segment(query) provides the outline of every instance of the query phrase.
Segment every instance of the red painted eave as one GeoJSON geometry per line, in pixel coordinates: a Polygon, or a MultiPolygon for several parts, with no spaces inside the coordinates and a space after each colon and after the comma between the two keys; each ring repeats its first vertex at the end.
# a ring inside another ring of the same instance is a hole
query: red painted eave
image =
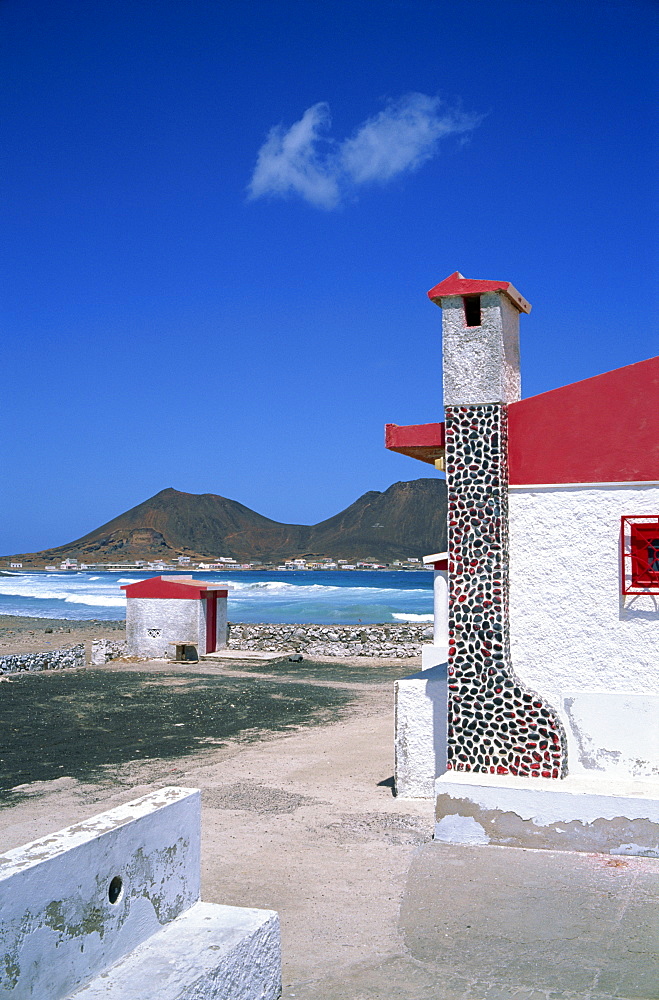
{"type": "Polygon", "coordinates": [[[411,457],[429,464],[434,465],[436,460],[443,457],[445,446],[445,426],[443,422],[417,425],[403,425],[389,424],[385,425],[385,447],[389,450],[411,457]]]}
{"type": "Polygon", "coordinates": [[[221,597],[227,597],[228,590],[219,588],[216,584],[209,583],[205,584],[199,581],[191,581],[180,580],[175,582],[164,580],[161,576],[120,586],[126,593],[126,598],[133,598],[148,599],[152,598],[163,599],[184,599],[193,600],[205,598],[209,592],[215,593],[221,597]]]}
{"type": "Polygon", "coordinates": [[[648,482],[659,481],[659,356],[510,404],[508,408],[509,434],[509,472],[511,485],[578,483],[648,482]]]}
{"type": "Polygon", "coordinates": [[[530,313],[531,306],[510,282],[479,279],[467,279],[457,271],[435,286],[427,293],[429,298],[437,304],[441,305],[441,299],[450,296],[459,296],[480,295],[488,292],[503,291],[514,305],[522,312],[530,313]]]}

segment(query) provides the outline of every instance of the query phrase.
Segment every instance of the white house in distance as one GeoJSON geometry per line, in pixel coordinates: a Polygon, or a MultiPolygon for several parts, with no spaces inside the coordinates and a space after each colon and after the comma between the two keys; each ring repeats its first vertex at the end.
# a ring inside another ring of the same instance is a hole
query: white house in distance
{"type": "Polygon", "coordinates": [[[448,634],[447,771],[436,780],[438,838],[659,855],[659,356],[524,400],[520,397],[519,316],[532,308],[509,282],[470,280],[456,272],[427,293],[443,312],[444,423],[386,427],[386,447],[446,470],[448,493],[448,634]]]}
{"type": "Polygon", "coordinates": [[[126,634],[129,654],[159,658],[174,656],[176,646],[194,646],[199,654],[214,652],[227,644],[227,590],[225,585],[208,583],[181,576],[160,576],[121,586],[127,597],[126,634]]]}

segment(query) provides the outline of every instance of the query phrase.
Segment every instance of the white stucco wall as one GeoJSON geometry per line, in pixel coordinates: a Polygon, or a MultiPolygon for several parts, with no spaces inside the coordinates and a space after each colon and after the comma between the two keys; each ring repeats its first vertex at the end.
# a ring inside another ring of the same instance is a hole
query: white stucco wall
{"type": "Polygon", "coordinates": [[[510,630],[513,667],[522,680],[547,698],[560,714],[569,739],[568,772],[596,771],[635,775],[659,774],[659,749],[651,699],[659,710],[659,596],[622,597],[620,575],[620,515],[659,515],[659,484],[642,485],[562,486],[512,488],[510,492],[510,630]]]}
{"type": "MultiPolygon", "coordinates": [[[[198,645],[200,654],[206,651],[206,636],[205,601],[180,599],[142,598],[127,598],[126,635],[129,654],[139,656],[165,657],[175,655],[175,647],[170,643],[179,642],[187,642],[198,645]],[[150,635],[148,630],[157,631],[158,635],[150,635]]],[[[220,608],[218,603],[218,621],[220,617],[220,608]]],[[[226,618],[224,626],[226,633],[226,618]]]]}
{"type": "Polygon", "coordinates": [[[397,795],[404,798],[432,798],[435,778],[447,769],[447,662],[429,668],[395,682],[395,787],[397,795]]]}
{"type": "Polygon", "coordinates": [[[468,328],[465,324],[463,300],[460,295],[442,298],[443,368],[444,406],[499,402],[512,403],[520,398],[521,388],[519,350],[519,312],[504,294],[492,292],[481,295],[481,326],[468,328]]]}

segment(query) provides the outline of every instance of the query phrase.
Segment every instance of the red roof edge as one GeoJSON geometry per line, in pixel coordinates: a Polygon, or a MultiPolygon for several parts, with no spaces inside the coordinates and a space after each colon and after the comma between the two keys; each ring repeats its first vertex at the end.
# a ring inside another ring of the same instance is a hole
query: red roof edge
{"type": "Polygon", "coordinates": [[[216,593],[219,597],[227,597],[228,591],[224,589],[217,589],[216,585],[200,581],[188,582],[166,580],[160,576],[120,586],[126,593],[126,597],[145,599],[153,598],[166,599],[178,599],[199,600],[210,592],[216,593]]]}
{"type": "Polygon", "coordinates": [[[385,447],[389,450],[423,461],[434,466],[436,460],[443,457],[445,446],[445,423],[430,423],[429,424],[409,425],[385,424],[385,447]]]}
{"type": "Polygon", "coordinates": [[[504,292],[517,309],[530,314],[531,306],[510,282],[480,279],[467,279],[460,272],[456,271],[431,289],[427,294],[432,301],[441,306],[441,299],[450,296],[463,296],[483,294],[487,292],[499,291],[504,292]]]}

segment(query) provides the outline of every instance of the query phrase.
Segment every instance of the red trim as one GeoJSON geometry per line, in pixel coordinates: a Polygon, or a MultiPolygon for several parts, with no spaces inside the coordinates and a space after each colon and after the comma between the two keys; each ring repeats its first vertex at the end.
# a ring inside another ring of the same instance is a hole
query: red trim
{"type": "Polygon", "coordinates": [[[216,651],[217,613],[217,591],[212,591],[207,593],[206,599],[207,603],[206,616],[206,653],[211,653],[216,651]]]}
{"type": "Polygon", "coordinates": [[[448,571],[448,558],[441,560],[436,562],[432,564],[435,571],[448,571]]]}
{"type": "Polygon", "coordinates": [[[385,447],[390,450],[434,465],[435,461],[444,456],[445,442],[445,423],[431,423],[418,425],[405,425],[389,424],[385,425],[385,447]]]}
{"type": "Polygon", "coordinates": [[[622,594],[629,595],[648,593],[659,594],[659,517],[643,516],[622,516],[621,524],[622,594]]]}
{"type": "Polygon", "coordinates": [[[513,403],[508,407],[509,427],[509,472],[511,485],[652,481],[659,480],[659,356],[513,403]]]}
{"type": "Polygon", "coordinates": [[[164,580],[162,577],[156,577],[120,587],[126,592],[126,598],[137,598],[184,599],[191,600],[202,599],[210,592],[226,598],[228,593],[227,589],[218,589],[212,585],[196,581],[190,582],[164,580]]]}

